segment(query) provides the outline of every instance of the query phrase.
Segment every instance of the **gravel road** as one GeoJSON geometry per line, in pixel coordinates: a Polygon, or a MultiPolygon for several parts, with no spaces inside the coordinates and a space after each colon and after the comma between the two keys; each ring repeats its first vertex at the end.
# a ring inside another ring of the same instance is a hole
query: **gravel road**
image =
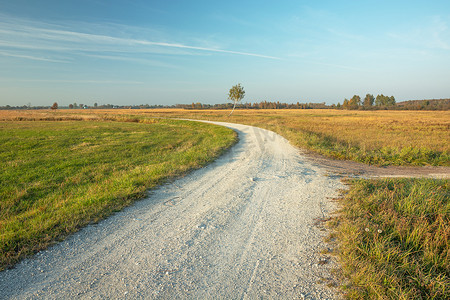
{"type": "Polygon", "coordinates": [[[335,290],[328,287],[333,262],[319,252],[327,246],[322,242],[326,233],[320,224],[320,219],[325,218],[335,209],[335,204],[329,199],[337,196],[337,190],[343,187],[338,177],[327,175],[327,171],[316,164],[311,163],[282,137],[266,130],[238,124],[219,123],[238,131],[240,142],[218,160],[206,167],[152,191],[149,197],[97,224],[89,226],[60,243],[18,264],[15,268],[0,273],[0,299],[103,299],[120,298],[124,299],[175,298],[244,299],[267,298],[290,299],[332,299],[339,298],[335,290]]]}

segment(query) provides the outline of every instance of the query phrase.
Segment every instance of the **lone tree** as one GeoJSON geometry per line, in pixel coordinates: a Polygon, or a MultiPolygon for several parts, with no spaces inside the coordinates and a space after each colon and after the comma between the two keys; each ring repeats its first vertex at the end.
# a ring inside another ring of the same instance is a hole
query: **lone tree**
{"type": "Polygon", "coordinates": [[[233,112],[236,106],[236,103],[240,101],[244,98],[245,94],[244,88],[239,83],[239,84],[238,84],[234,86],[229,90],[228,99],[234,101],[234,105],[232,110],[229,115],[230,116],[233,112]]]}
{"type": "Polygon", "coordinates": [[[52,110],[54,110],[58,109],[58,106],[57,102],[54,102],[52,106],[51,107],[52,110]]]}

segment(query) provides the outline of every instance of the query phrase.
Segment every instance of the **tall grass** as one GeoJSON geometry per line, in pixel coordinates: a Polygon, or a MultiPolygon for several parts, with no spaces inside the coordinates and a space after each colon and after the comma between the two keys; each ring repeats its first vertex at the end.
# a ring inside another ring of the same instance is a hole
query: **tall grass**
{"type": "Polygon", "coordinates": [[[341,262],[343,275],[350,279],[345,289],[350,299],[450,299],[450,186],[448,180],[425,179],[385,179],[383,180],[352,180],[350,189],[341,201],[342,208],[334,222],[335,234],[339,242],[338,254],[341,262]]]}
{"type": "Polygon", "coordinates": [[[123,119],[133,122],[84,121],[65,121],[59,122],[37,121],[0,121],[0,269],[10,266],[22,258],[42,249],[91,222],[95,222],[128,205],[137,199],[144,197],[147,189],[153,187],[171,177],[183,175],[188,170],[201,167],[215,158],[226,148],[231,146],[236,140],[236,134],[228,129],[207,124],[182,121],[147,119],[144,124],[132,119],[123,119]]]}

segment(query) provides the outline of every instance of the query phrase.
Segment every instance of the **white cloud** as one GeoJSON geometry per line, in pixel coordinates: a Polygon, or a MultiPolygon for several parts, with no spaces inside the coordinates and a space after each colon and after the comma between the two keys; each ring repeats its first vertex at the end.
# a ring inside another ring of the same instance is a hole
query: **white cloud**
{"type": "MultiPolygon", "coordinates": [[[[90,53],[100,54],[106,52],[136,53],[182,55],[193,54],[190,52],[219,53],[255,57],[267,59],[280,59],[276,57],[262,54],[216,48],[196,46],[182,43],[177,43],[162,41],[154,41],[145,39],[126,37],[120,37],[102,33],[88,33],[76,31],[69,28],[64,28],[59,25],[52,25],[40,22],[35,22],[8,17],[4,15],[0,15],[0,50],[7,50],[8,55],[21,58],[55,62],[68,62],[50,58],[43,58],[35,53],[36,51],[41,52],[46,51],[47,56],[60,52],[82,55],[90,53]],[[18,53],[12,53],[17,50],[22,51],[28,51],[28,54],[18,53]]],[[[92,24],[92,28],[100,28],[96,24],[92,24]]],[[[112,59],[111,55],[103,57],[106,59],[112,59]]]]}
{"type": "Polygon", "coordinates": [[[4,51],[0,51],[0,55],[4,56],[20,58],[32,60],[41,61],[51,62],[58,63],[68,63],[71,61],[63,60],[51,59],[43,57],[34,56],[30,55],[26,55],[15,53],[8,52],[4,51]]]}
{"type": "Polygon", "coordinates": [[[10,78],[0,77],[2,81],[27,82],[50,83],[60,83],[83,84],[102,84],[129,85],[140,85],[145,83],[143,82],[139,81],[135,81],[113,80],[72,80],[50,79],[32,79],[14,78],[10,78]]]}
{"type": "Polygon", "coordinates": [[[397,42],[401,42],[404,46],[417,47],[428,49],[450,50],[450,32],[447,21],[438,15],[421,21],[419,20],[416,21],[417,26],[400,31],[390,32],[386,35],[397,42]]]}
{"type": "Polygon", "coordinates": [[[174,65],[155,60],[137,58],[133,57],[129,57],[117,55],[113,55],[95,54],[86,53],[82,55],[84,55],[88,57],[97,58],[105,60],[121,61],[130,62],[135,62],[141,64],[153,65],[154,66],[168,68],[179,68],[179,66],[174,65]]]}

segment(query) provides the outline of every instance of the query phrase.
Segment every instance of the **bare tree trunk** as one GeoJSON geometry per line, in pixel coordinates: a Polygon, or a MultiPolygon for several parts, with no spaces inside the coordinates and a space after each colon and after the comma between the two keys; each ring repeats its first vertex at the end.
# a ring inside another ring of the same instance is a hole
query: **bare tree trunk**
{"type": "Polygon", "coordinates": [[[235,109],[236,103],[236,101],[234,101],[234,105],[232,110],[229,115],[230,117],[231,115],[235,109]]]}

